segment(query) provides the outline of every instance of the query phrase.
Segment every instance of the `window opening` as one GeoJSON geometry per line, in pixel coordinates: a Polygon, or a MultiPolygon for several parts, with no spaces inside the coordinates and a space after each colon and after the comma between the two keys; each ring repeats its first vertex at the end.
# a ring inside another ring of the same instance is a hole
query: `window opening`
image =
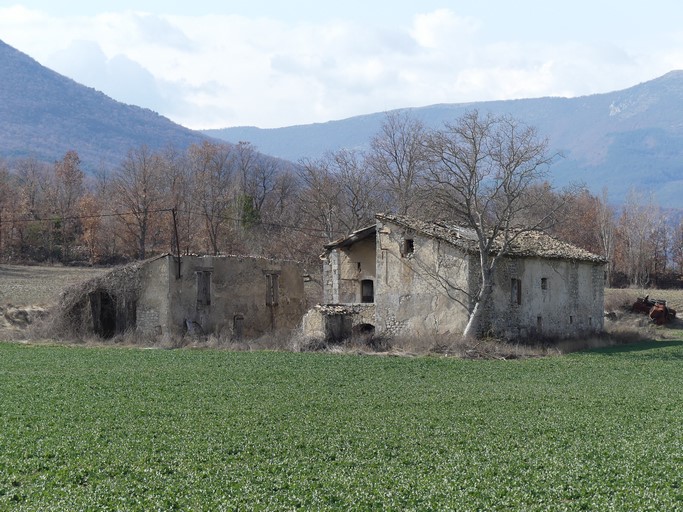
{"type": "Polygon", "coordinates": [[[274,273],[270,274],[266,274],[266,305],[273,306],[278,305],[279,301],[279,275],[274,273]]]}
{"type": "Polygon", "coordinates": [[[197,277],[197,305],[211,305],[211,271],[199,271],[196,273],[197,277]]]}
{"type": "Polygon", "coordinates": [[[406,256],[411,254],[414,253],[414,240],[412,239],[404,239],[403,244],[402,252],[403,256],[406,256]]]}
{"type": "Polygon", "coordinates": [[[542,316],[538,316],[537,319],[537,328],[538,332],[542,332],[543,330],[543,320],[542,316]]]}
{"type": "Polygon", "coordinates": [[[541,289],[543,290],[547,290],[548,286],[548,279],[544,277],[545,278],[541,278],[541,289]]]}
{"type": "Polygon", "coordinates": [[[374,302],[374,282],[371,280],[361,280],[361,302],[366,303],[370,303],[374,302]]]}
{"type": "Polygon", "coordinates": [[[522,292],[521,279],[512,278],[511,281],[511,303],[521,305],[522,292]]]}
{"type": "Polygon", "coordinates": [[[233,335],[234,339],[239,340],[243,339],[244,331],[244,316],[240,314],[236,314],[233,318],[233,335]]]}

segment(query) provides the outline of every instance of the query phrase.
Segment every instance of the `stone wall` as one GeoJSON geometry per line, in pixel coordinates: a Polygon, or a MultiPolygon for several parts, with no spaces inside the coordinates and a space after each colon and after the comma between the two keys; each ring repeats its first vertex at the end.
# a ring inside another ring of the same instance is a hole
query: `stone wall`
{"type": "Polygon", "coordinates": [[[368,280],[374,283],[376,276],[375,254],[376,252],[374,236],[359,241],[347,248],[340,248],[331,252],[323,265],[324,279],[324,301],[329,304],[352,303],[362,303],[361,288],[361,281],[368,280]]]}
{"type": "Polygon", "coordinates": [[[306,339],[312,339],[330,341],[341,341],[349,338],[356,334],[366,333],[369,327],[375,328],[375,304],[350,304],[342,305],[327,304],[325,305],[316,305],[305,314],[302,322],[303,334],[306,339]]]}
{"type": "Polygon", "coordinates": [[[493,334],[507,338],[548,336],[557,337],[573,337],[603,330],[604,290],[604,265],[597,263],[552,259],[528,258],[509,258],[501,262],[497,270],[489,326],[493,334]],[[521,283],[521,300],[518,305],[516,295],[513,291],[513,278],[521,283]]]}
{"type": "Polygon", "coordinates": [[[375,299],[378,331],[392,335],[408,334],[412,335],[431,334],[444,335],[462,332],[467,321],[469,299],[465,292],[469,286],[469,260],[462,252],[451,245],[438,240],[412,233],[394,224],[378,224],[377,239],[377,277],[375,299]]]}
{"type": "Polygon", "coordinates": [[[303,279],[303,270],[298,263],[257,258],[212,256],[182,256],[178,279],[176,258],[168,256],[151,263],[144,273],[141,297],[138,303],[138,329],[144,332],[179,334],[185,331],[188,325],[199,332],[216,334],[235,339],[257,337],[271,331],[291,331],[299,326],[306,307],[303,279]]]}

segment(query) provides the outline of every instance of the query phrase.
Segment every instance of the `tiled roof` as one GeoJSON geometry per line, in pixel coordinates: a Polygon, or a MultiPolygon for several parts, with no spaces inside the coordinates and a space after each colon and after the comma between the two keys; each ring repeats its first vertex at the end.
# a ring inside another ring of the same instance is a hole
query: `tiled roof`
{"type": "MultiPolygon", "coordinates": [[[[527,231],[519,234],[512,243],[507,254],[522,257],[535,257],[555,259],[565,259],[605,263],[605,258],[555,238],[540,231],[527,231]]],[[[476,233],[470,228],[438,221],[434,222],[427,222],[404,216],[384,214],[377,214],[376,218],[381,222],[390,222],[426,236],[445,241],[455,246],[471,252],[479,252],[476,233]]]]}

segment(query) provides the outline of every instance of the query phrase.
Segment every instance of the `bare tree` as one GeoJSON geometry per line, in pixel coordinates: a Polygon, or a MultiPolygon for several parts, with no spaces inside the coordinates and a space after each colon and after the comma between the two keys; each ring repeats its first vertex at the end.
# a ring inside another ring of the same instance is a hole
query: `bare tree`
{"type": "Polygon", "coordinates": [[[657,208],[654,203],[651,195],[647,198],[635,190],[631,190],[622,209],[618,225],[619,237],[618,259],[619,267],[624,273],[631,285],[641,287],[649,284],[652,267],[651,257],[653,252],[652,236],[656,229],[657,216],[657,208]]]}
{"type": "Polygon", "coordinates": [[[113,189],[118,205],[121,210],[124,228],[133,238],[137,259],[144,259],[147,255],[152,215],[162,208],[164,196],[163,159],[159,154],[152,152],[146,145],[130,151],[120,166],[113,180],[113,189]]]}
{"type": "Polygon", "coordinates": [[[602,253],[608,261],[607,268],[607,283],[612,284],[612,274],[615,246],[615,215],[614,208],[609,204],[607,188],[603,188],[601,199],[598,202],[598,210],[597,214],[598,220],[598,227],[599,231],[598,235],[602,248],[602,253]]]}
{"type": "Polygon", "coordinates": [[[476,236],[480,266],[478,290],[470,299],[472,305],[468,322],[462,335],[473,338],[480,333],[483,315],[495,285],[493,276],[500,259],[509,252],[511,244],[526,231],[543,227],[552,220],[555,207],[539,208],[538,202],[546,200],[547,194],[538,195],[528,194],[532,186],[545,177],[553,158],[547,151],[547,141],[539,139],[535,129],[509,117],[481,116],[476,110],[466,114],[454,123],[445,125],[444,129],[432,133],[427,140],[427,146],[432,162],[429,177],[429,192],[432,199],[449,218],[471,229],[476,236]],[[538,218],[530,219],[531,212],[542,212],[538,218]]]}
{"type": "Polygon", "coordinates": [[[679,221],[677,226],[674,228],[674,232],[672,238],[672,258],[676,271],[679,275],[683,275],[683,216],[679,221]]]}
{"type": "Polygon", "coordinates": [[[61,160],[55,163],[52,186],[48,193],[54,214],[58,216],[62,253],[62,261],[68,261],[70,257],[70,249],[76,235],[78,203],[84,192],[84,174],[80,167],[80,159],[76,151],[71,150],[67,152],[61,160]]]}
{"type": "Polygon", "coordinates": [[[13,216],[18,222],[12,227],[16,229],[19,251],[23,257],[27,257],[34,260],[41,260],[52,255],[52,248],[53,242],[51,220],[36,222],[49,215],[46,198],[49,187],[49,176],[50,170],[48,165],[33,158],[27,158],[16,161],[15,172],[19,197],[18,205],[13,216]]]}
{"type": "Polygon", "coordinates": [[[5,252],[6,241],[9,230],[7,227],[10,223],[6,214],[8,210],[10,197],[12,196],[9,171],[4,161],[0,161],[0,259],[5,252]]]}
{"type": "Polygon", "coordinates": [[[314,229],[323,233],[327,241],[333,240],[345,232],[341,220],[341,208],[340,199],[342,194],[340,181],[330,168],[330,163],[326,158],[315,161],[309,160],[301,160],[300,165],[299,178],[302,185],[302,189],[299,198],[298,204],[303,222],[314,229]]]}
{"type": "Polygon", "coordinates": [[[379,185],[377,177],[367,165],[367,160],[358,152],[347,150],[341,150],[329,156],[333,167],[333,171],[337,177],[341,186],[340,204],[341,210],[340,220],[346,232],[351,232],[374,222],[375,213],[380,209],[379,185]]]}
{"type": "Polygon", "coordinates": [[[402,215],[409,214],[414,214],[418,203],[417,189],[425,175],[427,164],[427,156],[425,144],[426,130],[422,123],[405,111],[388,112],[379,133],[371,141],[371,147],[368,157],[369,165],[381,180],[384,188],[391,197],[391,201],[395,206],[395,212],[402,215]]]}
{"type": "Polygon", "coordinates": [[[378,195],[377,179],[367,165],[363,155],[355,151],[341,150],[334,153],[329,153],[316,161],[301,161],[301,170],[299,176],[302,183],[302,188],[299,198],[299,207],[306,222],[320,231],[324,232],[328,241],[373,222],[379,200],[378,195]]]}
{"type": "Polygon", "coordinates": [[[216,144],[204,141],[201,145],[192,145],[189,150],[189,157],[195,192],[194,201],[203,218],[210,251],[214,254],[218,254],[224,246],[225,232],[231,218],[231,213],[234,202],[236,183],[234,173],[234,155],[230,147],[226,144],[216,144]]]}

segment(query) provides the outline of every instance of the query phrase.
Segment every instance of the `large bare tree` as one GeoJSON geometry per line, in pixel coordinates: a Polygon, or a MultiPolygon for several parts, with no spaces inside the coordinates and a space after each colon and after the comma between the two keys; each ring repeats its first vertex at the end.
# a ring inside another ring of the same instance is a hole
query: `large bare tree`
{"type": "Polygon", "coordinates": [[[553,219],[557,205],[541,204],[552,195],[534,193],[534,186],[545,177],[553,158],[548,152],[548,142],[539,138],[535,129],[525,125],[513,118],[482,115],[476,110],[467,113],[455,122],[429,135],[426,146],[432,161],[428,179],[428,187],[431,199],[444,216],[472,230],[476,236],[480,262],[479,285],[475,294],[469,297],[471,307],[469,319],[462,335],[475,338],[481,331],[483,315],[495,284],[493,276],[500,259],[509,252],[511,244],[526,231],[542,228],[553,219]]]}
{"type": "Polygon", "coordinates": [[[370,166],[391,198],[395,213],[403,215],[416,213],[417,206],[419,202],[417,192],[426,172],[427,156],[424,142],[427,131],[421,122],[413,117],[406,111],[395,111],[387,113],[379,133],[372,138],[367,159],[370,166]]]}
{"type": "Polygon", "coordinates": [[[67,152],[62,159],[55,163],[53,177],[52,186],[49,191],[48,195],[53,213],[59,217],[60,236],[62,249],[61,259],[65,262],[70,259],[70,249],[74,240],[78,223],[76,218],[78,211],[78,203],[84,192],[84,174],[80,167],[80,159],[76,151],[71,150],[67,152]]]}
{"type": "Polygon", "coordinates": [[[147,256],[152,216],[162,208],[165,194],[166,182],[163,175],[164,163],[162,156],[144,146],[130,151],[116,172],[112,185],[112,189],[119,208],[124,229],[132,238],[137,258],[142,260],[147,256]]]}
{"type": "Polygon", "coordinates": [[[204,220],[205,230],[208,240],[209,250],[214,254],[218,254],[227,247],[227,233],[230,222],[234,217],[234,198],[236,194],[237,183],[235,177],[235,156],[231,146],[224,144],[217,144],[206,141],[199,145],[194,145],[189,148],[189,163],[194,184],[194,202],[204,220]]]}

